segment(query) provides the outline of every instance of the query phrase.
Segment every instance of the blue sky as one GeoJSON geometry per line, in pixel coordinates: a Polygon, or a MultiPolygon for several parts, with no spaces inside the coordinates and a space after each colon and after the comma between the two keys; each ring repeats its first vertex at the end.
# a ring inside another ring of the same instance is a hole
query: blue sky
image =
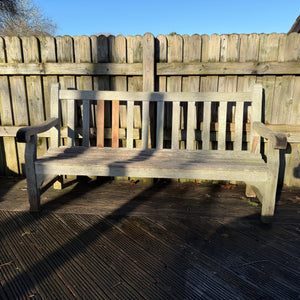
{"type": "Polygon", "coordinates": [[[57,35],[89,35],[104,33],[128,35],[144,34],[150,31],[154,36],[176,32],[181,35],[186,34],[191,35],[195,33],[199,34],[248,33],[270,33],[274,32],[283,33],[288,32],[300,13],[300,0],[294,0],[216,0],[131,0],[123,1],[117,0],[33,0],[40,7],[46,16],[51,18],[58,26],[57,35]]]}

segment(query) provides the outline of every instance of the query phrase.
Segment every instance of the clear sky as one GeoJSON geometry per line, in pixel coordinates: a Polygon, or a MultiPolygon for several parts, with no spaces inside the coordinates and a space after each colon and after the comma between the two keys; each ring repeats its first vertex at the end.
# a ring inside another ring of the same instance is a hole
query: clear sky
{"type": "Polygon", "coordinates": [[[40,7],[46,16],[51,18],[58,26],[57,35],[90,35],[103,33],[117,35],[142,35],[149,31],[155,36],[175,32],[179,34],[206,34],[210,35],[214,33],[220,34],[241,33],[270,33],[274,32],[287,33],[300,13],[300,0],[180,0],[104,0],[33,0],[40,7]]]}

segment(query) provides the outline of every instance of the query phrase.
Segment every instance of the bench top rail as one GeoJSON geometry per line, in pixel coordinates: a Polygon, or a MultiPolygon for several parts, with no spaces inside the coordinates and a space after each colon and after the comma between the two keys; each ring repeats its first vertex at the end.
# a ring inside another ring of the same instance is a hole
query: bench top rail
{"type": "Polygon", "coordinates": [[[95,91],[73,90],[59,90],[59,99],[68,100],[88,100],[93,101],[97,100],[126,101],[137,101],[160,102],[176,102],[174,101],[183,102],[195,101],[204,102],[224,102],[222,101],[229,102],[235,101],[244,102],[252,102],[254,101],[252,92],[206,92],[140,92],[106,91],[95,91]]]}

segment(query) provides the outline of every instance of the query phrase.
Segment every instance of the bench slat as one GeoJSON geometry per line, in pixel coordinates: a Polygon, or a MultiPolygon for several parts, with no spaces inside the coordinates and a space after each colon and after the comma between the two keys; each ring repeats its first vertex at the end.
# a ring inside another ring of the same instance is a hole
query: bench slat
{"type": "Polygon", "coordinates": [[[164,103],[162,102],[158,102],[157,105],[157,119],[156,138],[156,148],[159,149],[163,149],[163,143],[164,125],[164,103]]]}
{"type": "Polygon", "coordinates": [[[113,101],[112,104],[112,147],[114,148],[118,148],[119,146],[119,101],[113,101]]]}
{"type": "Polygon", "coordinates": [[[226,148],[226,129],[227,111],[227,103],[225,102],[220,102],[218,112],[218,121],[219,125],[218,138],[218,150],[225,150],[226,148]]]}
{"type": "Polygon", "coordinates": [[[244,103],[242,102],[238,102],[236,103],[235,120],[235,131],[234,146],[234,150],[241,150],[242,148],[243,127],[243,123],[244,107],[244,103]]]}
{"type": "Polygon", "coordinates": [[[97,124],[97,147],[102,148],[104,147],[104,109],[105,101],[103,100],[98,100],[97,103],[97,116],[96,120],[97,124]]]}
{"type": "Polygon", "coordinates": [[[179,149],[179,133],[180,115],[180,103],[178,102],[173,102],[172,105],[172,132],[171,147],[174,151],[175,150],[179,149]]]}
{"type": "Polygon", "coordinates": [[[62,148],[52,149],[43,157],[36,161],[36,166],[37,172],[55,172],[59,171],[67,175],[75,174],[83,175],[116,176],[118,170],[118,176],[140,176],[144,177],[151,176],[159,178],[168,175],[167,179],[180,176],[180,178],[198,178],[207,179],[212,176],[242,180],[242,178],[249,180],[253,180],[258,178],[267,178],[267,167],[263,160],[256,155],[245,155],[242,153],[238,156],[223,155],[224,151],[206,151],[202,152],[173,150],[143,150],[121,148],[117,149],[107,148],[88,148],[80,147],[72,148],[60,147],[62,148]],[[178,152],[184,154],[181,157],[178,152]],[[212,154],[210,152],[218,152],[212,154]]]}
{"type": "Polygon", "coordinates": [[[75,102],[73,101],[69,101],[67,104],[67,111],[68,109],[67,117],[68,133],[67,144],[70,148],[71,147],[75,145],[75,102]]]}
{"type": "Polygon", "coordinates": [[[190,102],[188,103],[187,120],[187,130],[186,145],[186,149],[188,150],[192,150],[194,149],[195,133],[195,102],[190,102]]]}
{"type": "Polygon", "coordinates": [[[148,129],[150,119],[149,116],[149,102],[144,102],[142,105],[142,148],[147,150],[148,146],[149,132],[149,127],[148,129]]]}
{"type": "Polygon", "coordinates": [[[209,150],[210,148],[210,133],[211,115],[211,102],[206,102],[204,103],[203,116],[203,122],[202,141],[202,149],[205,150],[209,150]]]}
{"type": "Polygon", "coordinates": [[[83,140],[82,142],[83,146],[88,147],[89,145],[90,124],[90,102],[86,100],[83,100],[83,121],[82,119],[83,127],[82,132],[83,136],[83,140]]]}
{"type": "MultiPolygon", "coordinates": [[[[52,84],[51,88],[50,105],[50,117],[53,118],[60,118],[59,99],[59,83],[54,83],[56,84],[52,84]]],[[[57,128],[53,128],[51,131],[50,138],[50,146],[52,147],[56,147],[60,146],[60,131],[59,129],[61,124],[58,124],[57,128]]]]}
{"type": "Polygon", "coordinates": [[[127,104],[127,148],[131,149],[132,147],[133,149],[133,124],[134,106],[134,101],[128,101],[127,104]]]}

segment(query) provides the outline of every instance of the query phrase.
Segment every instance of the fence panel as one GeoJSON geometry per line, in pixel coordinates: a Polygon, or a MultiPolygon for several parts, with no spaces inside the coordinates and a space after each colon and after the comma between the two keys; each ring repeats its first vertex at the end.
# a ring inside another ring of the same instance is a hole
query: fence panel
{"type": "MultiPolygon", "coordinates": [[[[166,36],[160,35],[155,38],[150,34],[143,36],[88,36],[38,37],[0,37],[0,147],[1,152],[0,175],[24,174],[24,145],[15,143],[15,134],[20,126],[37,124],[50,117],[50,88],[52,83],[59,82],[63,88],[141,91],[145,88],[158,91],[249,91],[255,82],[262,83],[264,90],[264,103],[263,120],[271,128],[288,133],[289,148],[285,154],[285,183],[289,185],[300,185],[300,33],[287,34],[268,34],[197,35],[190,36],[170,35],[166,36]],[[146,39],[154,40],[154,48],[146,48],[146,39]]],[[[186,148],[187,125],[186,118],[188,112],[195,114],[194,131],[189,123],[189,148],[202,149],[203,106],[188,107],[185,102],[179,105],[180,128],[172,128],[172,106],[164,103],[164,123],[161,118],[158,123],[161,128],[157,128],[157,121],[153,117],[158,105],[149,105],[151,130],[149,134],[149,146],[158,146],[186,148]],[[172,142],[171,136],[177,140],[172,142]],[[155,141],[157,135],[159,142],[155,141]],[[191,135],[194,140],[192,144],[191,135]]],[[[96,126],[104,127],[102,140],[102,145],[112,145],[112,136],[116,136],[113,142],[114,146],[126,146],[127,109],[126,104],[115,102],[113,121],[111,117],[111,103],[101,108],[105,117],[103,124],[96,124],[96,106],[91,106],[90,130],[91,134],[90,144],[95,144],[96,126]]],[[[142,137],[140,131],[143,116],[141,105],[138,101],[134,103],[133,134],[133,147],[140,147],[142,137]]],[[[242,110],[230,105],[227,109],[226,148],[234,147],[235,109],[242,110]]],[[[210,118],[217,123],[209,133],[209,147],[218,148],[218,105],[214,103],[210,110],[210,118]]],[[[48,132],[39,137],[38,156],[46,151],[48,132]]],[[[237,144],[247,147],[249,124],[244,129],[243,136],[239,136],[237,144]]],[[[62,103],[62,125],[67,126],[66,103],[62,103]]],[[[82,104],[77,109],[76,126],[81,125],[82,104]]],[[[243,120],[247,122],[252,110],[245,104],[243,120]]],[[[66,143],[67,131],[65,128],[62,133],[64,143],[66,143]]],[[[224,147],[224,127],[222,137],[222,147],[224,147]]],[[[80,137],[80,132],[76,129],[76,136],[80,137]]]]}

